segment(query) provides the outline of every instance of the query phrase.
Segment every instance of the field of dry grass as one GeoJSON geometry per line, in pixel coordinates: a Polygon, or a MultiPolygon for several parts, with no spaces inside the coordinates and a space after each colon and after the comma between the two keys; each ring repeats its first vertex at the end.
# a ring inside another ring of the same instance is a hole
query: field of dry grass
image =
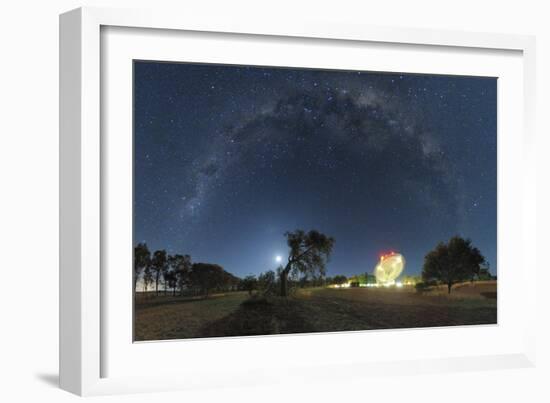
{"type": "Polygon", "coordinates": [[[445,287],[438,287],[422,294],[416,292],[413,287],[393,288],[359,288],[339,289],[319,288],[298,290],[292,297],[249,298],[247,293],[240,292],[212,296],[208,299],[186,299],[175,297],[163,297],[143,299],[136,303],[135,340],[147,340],[273,334],[403,328],[488,324],[497,323],[496,282],[466,283],[454,286],[452,293],[448,295],[445,287]]]}
{"type": "Polygon", "coordinates": [[[248,292],[235,292],[234,293],[213,295],[207,299],[197,298],[166,297],[162,296],[156,297],[152,295],[138,300],[135,306],[135,320],[134,337],[136,341],[149,340],[158,340],[201,337],[201,329],[206,324],[220,319],[237,310],[242,302],[248,298],[248,292]]]}

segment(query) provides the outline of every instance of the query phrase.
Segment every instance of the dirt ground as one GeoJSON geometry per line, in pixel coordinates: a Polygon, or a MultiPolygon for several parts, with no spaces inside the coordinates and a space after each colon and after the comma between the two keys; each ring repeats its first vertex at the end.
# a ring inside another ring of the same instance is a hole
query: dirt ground
{"type": "Polygon", "coordinates": [[[337,289],[325,288],[301,289],[288,298],[273,297],[267,298],[260,297],[250,298],[247,293],[237,292],[210,296],[207,300],[172,297],[159,297],[142,300],[136,304],[135,317],[135,341],[207,337],[300,333],[381,329],[449,326],[463,325],[496,324],[497,318],[496,281],[454,285],[451,295],[447,294],[446,287],[439,287],[420,294],[413,287],[393,288],[359,288],[337,289]]]}

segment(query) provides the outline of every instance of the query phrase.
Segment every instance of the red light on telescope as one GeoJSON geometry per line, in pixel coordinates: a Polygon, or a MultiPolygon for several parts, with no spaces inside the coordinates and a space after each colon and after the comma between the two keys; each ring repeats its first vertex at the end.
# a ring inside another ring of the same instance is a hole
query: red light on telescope
{"type": "Polygon", "coordinates": [[[386,259],[395,255],[396,255],[396,252],[392,251],[391,251],[387,253],[381,253],[380,256],[380,261],[382,261],[386,259]]]}

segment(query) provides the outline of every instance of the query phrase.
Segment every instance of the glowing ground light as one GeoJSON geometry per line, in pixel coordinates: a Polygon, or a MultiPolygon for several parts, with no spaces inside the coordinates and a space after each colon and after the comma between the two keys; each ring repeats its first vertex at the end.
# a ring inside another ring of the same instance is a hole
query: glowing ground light
{"type": "Polygon", "coordinates": [[[379,262],[375,268],[374,273],[376,280],[378,284],[387,286],[396,284],[395,281],[402,272],[405,266],[405,260],[402,255],[397,253],[392,252],[381,256],[379,262]]]}

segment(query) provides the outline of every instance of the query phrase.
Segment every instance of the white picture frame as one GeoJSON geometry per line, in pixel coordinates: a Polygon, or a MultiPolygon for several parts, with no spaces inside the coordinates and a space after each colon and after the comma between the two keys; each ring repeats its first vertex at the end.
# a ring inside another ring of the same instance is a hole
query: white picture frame
{"type": "MultiPolygon", "coordinates": [[[[166,54],[156,56],[170,59],[170,42],[177,39],[177,32],[214,33],[218,35],[253,37],[255,41],[268,40],[285,44],[285,40],[304,41],[305,47],[313,41],[327,41],[335,49],[347,43],[409,46],[440,50],[466,50],[479,55],[494,52],[514,52],[515,58],[511,64],[510,83],[519,94],[522,110],[516,122],[518,132],[506,132],[499,117],[499,131],[504,130],[506,137],[499,136],[499,196],[507,195],[506,210],[515,214],[513,219],[499,211],[499,260],[512,241],[520,245],[508,257],[511,262],[523,259],[522,275],[524,279],[536,278],[534,256],[526,253],[529,244],[535,244],[535,185],[534,134],[535,40],[530,36],[372,27],[314,21],[286,22],[265,20],[216,20],[144,10],[125,10],[94,8],[82,8],[60,15],[60,364],[60,383],[62,388],[80,395],[124,393],[290,381],[306,365],[310,371],[300,379],[323,380],[329,368],[333,377],[345,378],[385,373],[392,374],[527,367],[535,364],[535,283],[525,280],[524,295],[516,308],[506,308],[505,312],[516,310],[510,318],[501,318],[502,298],[506,298],[506,271],[499,270],[499,327],[483,328],[478,332],[457,328],[426,330],[420,336],[434,343],[445,337],[455,337],[467,341],[469,337],[504,336],[502,345],[484,355],[480,350],[467,355],[459,347],[445,355],[441,352],[410,354],[404,351],[347,359],[307,356],[309,343],[343,341],[351,346],[367,338],[380,338],[382,333],[351,332],[335,334],[242,338],[238,340],[208,340],[150,344],[138,352],[145,355],[148,348],[156,356],[187,346],[187,362],[167,366],[162,375],[153,375],[120,365],[113,371],[105,364],[116,351],[126,351],[117,360],[131,362],[132,348],[121,345],[132,340],[115,341],[105,328],[114,326],[108,319],[111,309],[105,279],[114,280],[102,269],[109,263],[104,231],[110,224],[105,222],[118,214],[105,215],[105,206],[109,204],[108,157],[104,147],[118,147],[102,136],[110,128],[103,96],[111,90],[128,100],[127,89],[102,80],[104,70],[102,32],[110,27],[120,29],[152,29],[170,34],[168,39],[158,38],[151,41],[165,41],[166,54]],[[197,367],[191,372],[185,370],[199,363],[201,352],[216,348],[217,354],[229,350],[241,357],[246,346],[251,357],[269,349],[273,352],[273,369],[257,370],[260,364],[244,360],[229,373],[227,368],[197,367]],[[294,360],[276,362],[279,349],[302,349],[305,355],[294,360]],[[503,180],[521,187],[522,193],[501,186],[503,180]],[[519,163],[522,169],[511,169],[508,163],[519,163]],[[521,67],[521,77],[517,71],[518,60],[521,67]],[[193,357],[188,350],[199,352],[193,357]],[[513,320],[521,315],[521,323],[513,320]],[[513,343],[505,344],[508,336],[513,343]]],[[[383,338],[398,340],[407,330],[383,332],[383,338]]],[[[128,327],[127,319],[117,321],[128,327]]],[[[128,175],[129,167],[119,175],[128,175]]],[[[123,225],[116,227],[127,232],[123,225]]],[[[116,107],[109,97],[109,105],[116,107]]]]}

